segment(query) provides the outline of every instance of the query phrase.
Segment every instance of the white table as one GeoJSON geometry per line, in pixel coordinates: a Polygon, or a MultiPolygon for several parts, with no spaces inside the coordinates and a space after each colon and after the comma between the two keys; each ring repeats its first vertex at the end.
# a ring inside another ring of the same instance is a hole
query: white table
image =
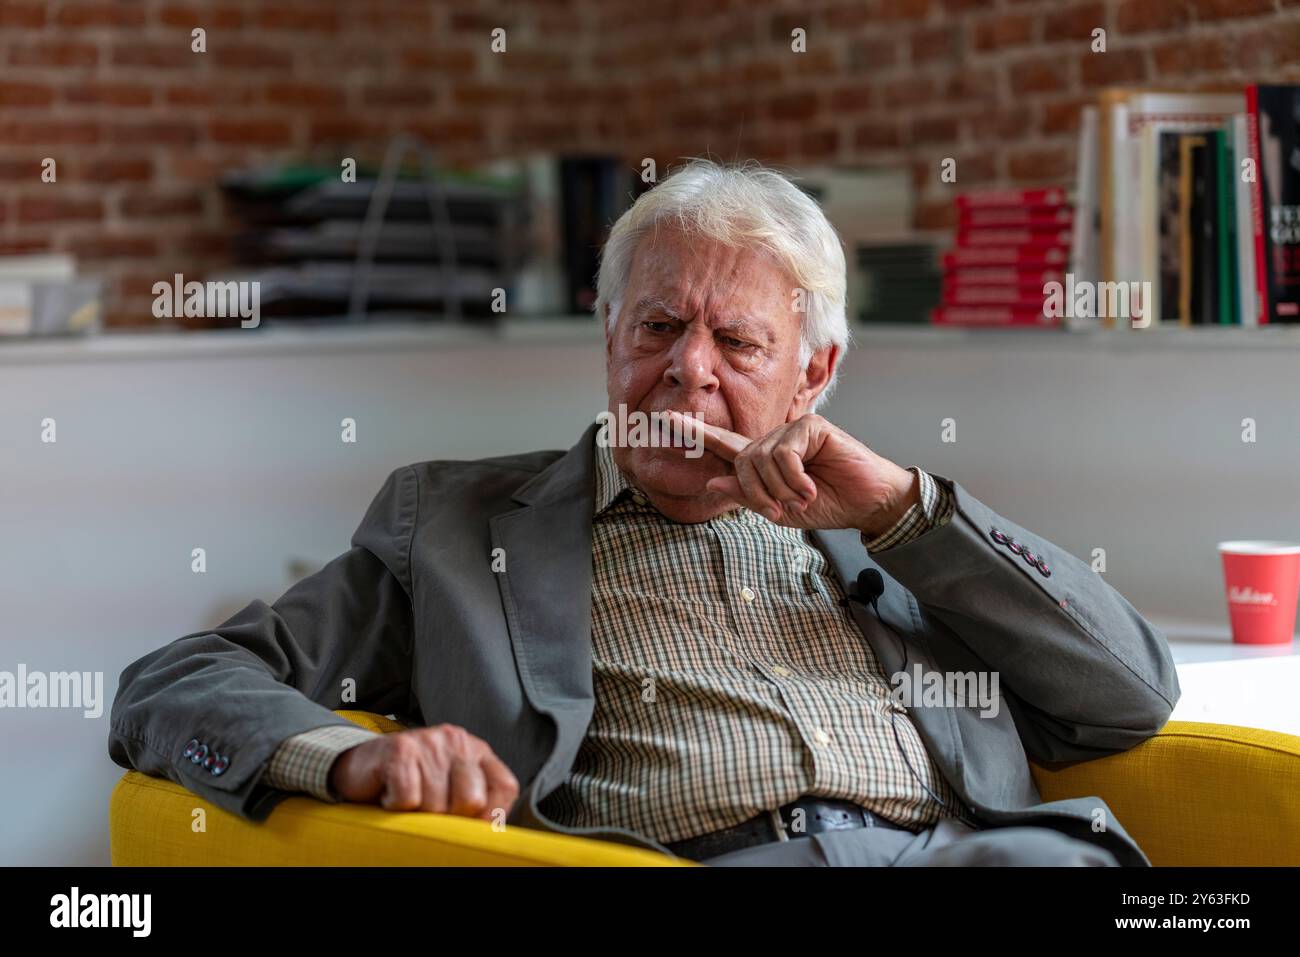
{"type": "Polygon", "coordinates": [[[1187,625],[1163,625],[1156,623],[1169,638],[1182,693],[1170,720],[1200,721],[1238,725],[1280,731],[1300,736],[1300,645],[1295,640],[1285,645],[1234,645],[1227,627],[1187,625]]]}

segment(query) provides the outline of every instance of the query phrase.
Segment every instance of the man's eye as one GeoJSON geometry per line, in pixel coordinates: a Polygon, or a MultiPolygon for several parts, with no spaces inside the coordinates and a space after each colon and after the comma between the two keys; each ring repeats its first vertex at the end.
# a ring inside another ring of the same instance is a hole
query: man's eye
{"type": "Polygon", "coordinates": [[[643,321],[643,326],[653,332],[665,332],[669,331],[671,327],[669,323],[660,321],[643,321]]]}
{"type": "Polygon", "coordinates": [[[744,341],[730,337],[723,337],[723,342],[730,347],[735,348],[748,348],[751,344],[744,341]]]}

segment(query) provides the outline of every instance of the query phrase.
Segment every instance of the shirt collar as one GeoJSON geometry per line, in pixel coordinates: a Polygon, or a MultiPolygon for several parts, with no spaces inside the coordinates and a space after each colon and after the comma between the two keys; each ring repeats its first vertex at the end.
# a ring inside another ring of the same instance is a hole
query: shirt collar
{"type": "MultiPolygon", "coordinates": [[[[651,507],[647,496],[631,483],[614,461],[611,448],[597,442],[595,448],[595,503],[593,517],[597,517],[614,505],[625,494],[639,505],[651,507]]],[[[718,517],[725,520],[767,524],[767,520],[762,516],[742,507],[723,513],[718,517]]]]}
{"type": "Polygon", "coordinates": [[[626,477],[614,461],[611,448],[598,442],[595,449],[596,477],[594,516],[598,516],[614,504],[625,491],[640,501],[645,502],[644,496],[626,477]]]}

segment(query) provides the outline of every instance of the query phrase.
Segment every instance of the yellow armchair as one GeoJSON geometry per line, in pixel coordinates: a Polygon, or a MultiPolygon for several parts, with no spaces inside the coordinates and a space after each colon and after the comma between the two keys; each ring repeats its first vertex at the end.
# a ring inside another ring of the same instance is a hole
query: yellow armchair
{"type": "MultiPolygon", "coordinates": [[[[487,822],[451,815],[387,812],[376,806],[322,802],[307,796],[288,797],[264,821],[256,824],[214,806],[167,779],[127,771],[114,788],[110,802],[111,855],[114,866],[241,865],[694,866],[691,862],[626,845],[515,827],[497,831],[487,822]],[[196,833],[191,825],[195,808],[204,809],[206,828],[196,833]]],[[[1103,798],[1156,865],[1294,865],[1300,862],[1300,737],[1234,726],[1172,721],[1157,735],[1128,752],[1056,770],[1031,766],[1044,800],[1095,794],[1103,798]]],[[[374,713],[341,710],[337,713],[362,726],[385,733],[403,729],[400,724],[374,713]]]]}

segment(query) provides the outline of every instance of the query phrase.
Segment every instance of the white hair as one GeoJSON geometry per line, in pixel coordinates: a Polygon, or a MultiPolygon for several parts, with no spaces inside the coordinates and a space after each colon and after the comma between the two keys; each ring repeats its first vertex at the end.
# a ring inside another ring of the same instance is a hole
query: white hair
{"type": "MultiPolygon", "coordinates": [[[[851,339],[846,316],[846,263],[841,241],[817,203],[783,174],[752,161],[739,165],[721,165],[705,159],[693,159],[670,173],[662,182],[644,194],[615,222],[601,255],[594,309],[599,317],[609,305],[608,325],[611,332],[616,324],[637,247],[647,232],[662,222],[732,246],[741,245],[767,250],[794,278],[806,296],[799,356],[800,367],[806,368],[814,352],[833,344],[840,346],[841,358],[851,339]]],[[[838,377],[838,362],[826,387],[812,404],[815,411],[830,394],[838,377]]]]}

